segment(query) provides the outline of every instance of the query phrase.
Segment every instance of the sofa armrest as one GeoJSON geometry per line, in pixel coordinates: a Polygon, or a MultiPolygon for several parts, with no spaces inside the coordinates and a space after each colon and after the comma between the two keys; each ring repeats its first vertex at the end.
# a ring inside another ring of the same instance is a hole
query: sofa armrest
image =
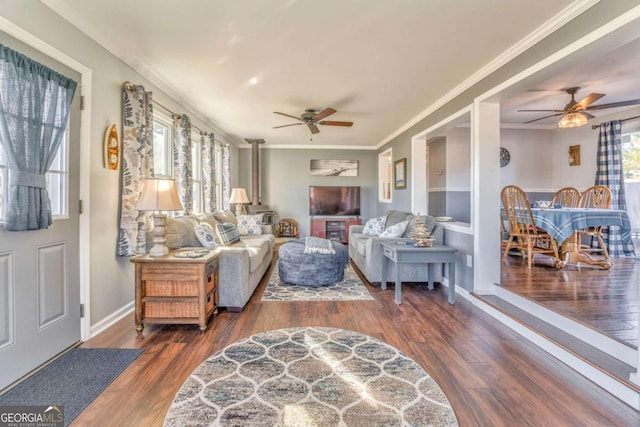
{"type": "Polygon", "coordinates": [[[444,244],[444,228],[438,223],[436,223],[432,231],[431,236],[431,237],[435,239],[435,243],[442,244],[444,244]]]}
{"type": "Polygon", "coordinates": [[[273,225],[263,225],[261,226],[262,232],[262,234],[274,234],[273,231],[273,225]]]}
{"type": "Polygon", "coordinates": [[[362,225],[350,225],[349,230],[349,239],[350,243],[352,240],[351,238],[353,234],[360,233],[362,233],[364,226],[362,225]]]}

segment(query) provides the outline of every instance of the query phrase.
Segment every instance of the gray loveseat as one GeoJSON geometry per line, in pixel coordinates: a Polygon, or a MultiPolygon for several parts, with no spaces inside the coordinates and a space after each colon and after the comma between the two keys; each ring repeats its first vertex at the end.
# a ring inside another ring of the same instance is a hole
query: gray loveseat
{"type": "MultiPolygon", "coordinates": [[[[385,261],[382,248],[381,241],[408,241],[407,236],[415,225],[416,216],[408,212],[390,210],[386,213],[387,217],[384,229],[406,220],[411,220],[402,238],[379,237],[362,233],[364,225],[352,225],[349,230],[349,254],[352,260],[370,283],[382,282],[382,262],[385,261]]],[[[424,266],[416,266],[403,263],[400,267],[400,277],[403,282],[426,282],[426,274],[424,266]]],[[[436,243],[443,244],[443,228],[436,222],[433,216],[421,216],[425,223],[436,243]]],[[[395,263],[388,263],[387,281],[395,281],[396,269],[395,263]]],[[[436,273],[433,278],[438,282],[442,277],[441,273],[436,273]]]]}
{"type": "MultiPolygon", "coordinates": [[[[226,247],[221,246],[217,249],[220,253],[219,260],[219,307],[225,307],[230,311],[241,311],[251,297],[271,263],[274,251],[275,241],[271,226],[262,226],[262,235],[252,236],[240,236],[240,241],[226,247]]],[[[204,221],[215,227],[215,223],[235,222],[235,216],[229,211],[212,214],[167,218],[167,246],[171,249],[191,247],[202,247],[195,234],[194,227],[199,222],[204,221]]],[[[148,242],[152,235],[147,235],[148,242]]]]}

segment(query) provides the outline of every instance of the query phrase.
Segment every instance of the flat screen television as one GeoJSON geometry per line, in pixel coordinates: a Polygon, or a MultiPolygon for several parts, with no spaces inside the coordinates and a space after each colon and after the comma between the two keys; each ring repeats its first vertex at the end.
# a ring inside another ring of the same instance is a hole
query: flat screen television
{"type": "Polygon", "coordinates": [[[311,216],[312,215],[360,216],[360,187],[356,186],[309,186],[309,210],[311,216]]]}

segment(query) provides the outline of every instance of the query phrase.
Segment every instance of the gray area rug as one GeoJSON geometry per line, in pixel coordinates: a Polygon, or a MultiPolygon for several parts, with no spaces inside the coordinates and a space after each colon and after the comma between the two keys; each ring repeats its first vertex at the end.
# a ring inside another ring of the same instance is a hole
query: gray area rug
{"type": "Polygon", "coordinates": [[[64,406],[64,420],[66,426],[87,406],[121,373],[141,354],[143,350],[131,349],[77,348],[69,351],[24,381],[20,383],[0,397],[0,406],[13,405],[27,406],[34,405],[51,405],[64,406]]]}
{"type": "Polygon", "coordinates": [[[344,272],[344,279],[340,282],[328,285],[312,286],[307,286],[297,285],[281,282],[278,269],[280,263],[276,262],[269,280],[262,297],[262,301],[336,301],[359,300],[375,300],[372,296],[357,274],[349,264],[344,272]]]}
{"type": "Polygon", "coordinates": [[[186,381],[178,392],[165,418],[164,426],[328,426],[458,426],[457,420],[448,400],[438,385],[419,365],[391,346],[363,334],[334,328],[309,327],[274,330],[258,334],[234,343],[216,353],[200,365],[186,381]]]}

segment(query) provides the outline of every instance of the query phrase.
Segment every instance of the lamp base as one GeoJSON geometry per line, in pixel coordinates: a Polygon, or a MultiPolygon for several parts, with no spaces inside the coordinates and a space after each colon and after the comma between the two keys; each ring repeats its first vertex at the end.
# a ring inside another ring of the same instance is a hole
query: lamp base
{"type": "Polygon", "coordinates": [[[169,248],[165,245],[166,241],[165,234],[166,236],[166,214],[154,213],[154,226],[153,233],[154,237],[153,239],[154,245],[149,251],[149,256],[154,257],[166,256],[169,252],[169,248]]]}
{"type": "Polygon", "coordinates": [[[246,213],[246,209],[244,205],[245,204],[236,204],[236,217],[240,215],[245,215],[246,213]]]}

